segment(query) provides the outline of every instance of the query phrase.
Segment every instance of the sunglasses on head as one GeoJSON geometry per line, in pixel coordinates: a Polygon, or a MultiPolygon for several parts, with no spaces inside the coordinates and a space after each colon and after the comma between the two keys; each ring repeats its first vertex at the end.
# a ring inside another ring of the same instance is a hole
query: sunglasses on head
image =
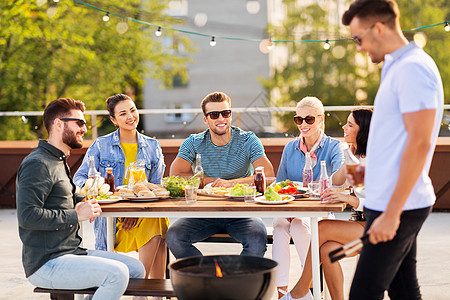
{"type": "Polygon", "coordinates": [[[294,116],[294,121],[297,125],[301,125],[303,122],[304,120],[307,124],[311,125],[314,124],[315,120],[315,117],[309,115],[303,118],[299,116],[294,116]]]}
{"type": "Polygon", "coordinates": [[[84,120],[75,118],[62,118],[59,120],[66,122],[71,121],[75,121],[80,128],[86,125],[86,122],[84,120]]]}
{"type": "Polygon", "coordinates": [[[205,118],[206,117],[209,115],[211,119],[218,119],[221,114],[223,118],[229,118],[231,115],[231,110],[224,110],[222,111],[212,111],[205,114],[205,118]]]}

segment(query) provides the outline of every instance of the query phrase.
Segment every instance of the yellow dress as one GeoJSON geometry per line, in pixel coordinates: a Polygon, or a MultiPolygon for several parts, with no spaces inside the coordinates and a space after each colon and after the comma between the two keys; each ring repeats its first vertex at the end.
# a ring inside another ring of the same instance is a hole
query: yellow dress
{"type": "MultiPolygon", "coordinates": [[[[159,235],[164,239],[169,225],[169,218],[139,218],[134,228],[133,228],[128,231],[122,230],[122,223],[119,217],[116,224],[115,251],[122,252],[126,252],[137,251],[155,236],[159,235]]],[[[138,147],[138,143],[120,143],[125,155],[125,168],[132,162],[136,161],[138,147]]],[[[129,179],[124,179],[123,184],[127,184],[129,179]]]]}

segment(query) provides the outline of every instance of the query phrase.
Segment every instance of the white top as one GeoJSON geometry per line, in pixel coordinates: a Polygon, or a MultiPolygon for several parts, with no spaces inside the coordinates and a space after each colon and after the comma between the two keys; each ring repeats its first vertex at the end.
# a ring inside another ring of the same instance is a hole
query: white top
{"type": "Polygon", "coordinates": [[[384,211],[391,197],[399,176],[400,162],[407,138],[407,134],[402,118],[404,114],[429,109],[436,109],[436,116],[432,140],[432,145],[428,153],[424,167],[419,178],[407,200],[403,210],[408,210],[424,208],[433,205],[435,201],[435,194],[428,174],[438,134],[443,112],[443,87],[438,69],[431,57],[412,42],[385,56],[380,85],[374,103],[374,112],[371,121],[367,152],[367,160],[365,178],[366,198],[365,207],[377,211],[384,211]]]}

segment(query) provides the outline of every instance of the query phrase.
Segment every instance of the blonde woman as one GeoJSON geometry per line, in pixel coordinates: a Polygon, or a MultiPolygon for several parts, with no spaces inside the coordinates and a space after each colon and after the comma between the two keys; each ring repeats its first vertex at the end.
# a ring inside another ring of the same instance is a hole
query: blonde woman
{"type": "MultiPolygon", "coordinates": [[[[112,122],[118,129],[114,132],[98,138],[87,151],[82,164],[74,176],[74,183],[81,188],[88,177],[89,163],[89,156],[94,156],[97,169],[104,177],[106,167],[112,167],[116,187],[128,183],[124,177],[128,164],[142,159],[145,163],[145,170],[148,181],[154,183],[160,183],[165,166],[161,148],[158,141],[139,133],[136,129],[139,122],[139,114],[134,102],[128,95],[118,94],[107,98],[107,108],[112,122]]],[[[169,222],[167,218],[120,218],[115,221],[115,251],[124,252],[138,251],[140,260],[144,265],[146,272],[146,278],[164,278],[166,259],[166,246],[164,238],[167,231],[169,222]]],[[[94,225],[96,241],[94,246],[98,250],[106,250],[106,218],[96,218],[94,225]]]]}
{"type": "MultiPolygon", "coordinates": [[[[305,153],[310,152],[313,168],[313,181],[318,181],[320,173],[320,161],[324,160],[326,162],[328,175],[330,176],[339,169],[344,160],[343,154],[339,147],[339,141],[333,138],[326,136],[323,131],[324,125],[324,108],[322,103],[317,97],[304,97],[297,105],[294,120],[300,133],[300,137],[288,143],[284,148],[280,164],[277,175],[277,182],[287,180],[303,182],[302,173],[305,163],[305,153]]],[[[273,243],[273,259],[279,262],[278,285],[278,294],[281,298],[286,292],[288,287],[289,271],[290,264],[289,245],[291,236],[293,240],[302,265],[304,265],[310,242],[310,223],[309,218],[279,218],[274,220],[273,243]]]]}

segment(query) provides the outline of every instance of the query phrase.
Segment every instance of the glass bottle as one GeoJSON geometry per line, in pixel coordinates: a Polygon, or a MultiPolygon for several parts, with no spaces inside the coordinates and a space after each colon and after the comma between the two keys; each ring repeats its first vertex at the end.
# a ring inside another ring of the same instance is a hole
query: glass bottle
{"type": "Polygon", "coordinates": [[[110,188],[110,190],[109,191],[113,193],[115,192],[115,182],[113,173],[113,169],[112,167],[108,167],[104,169],[106,170],[105,178],[105,183],[109,184],[110,188]]]}
{"type": "Polygon", "coordinates": [[[355,181],[355,183],[354,187],[361,187],[364,185],[364,181],[365,169],[363,165],[360,162],[354,155],[350,149],[347,143],[344,142],[340,144],[340,148],[341,148],[344,154],[347,173],[352,175],[355,181]]]}
{"type": "Polygon", "coordinates": [[[326,163],[325,161],[321,161],[320,164],[321,172],[320,170],[319,185],[319,192],[321,196],[325,190],[329,188],[330,188],[331,184],[330,183],[330,179],[328,175],[326,167],[326,163]]]}
{"type": "Polygon", "coordinates": [[[303,171],[302,177],[303,183],[303,187],[308,187],[308,184],[312,182],[313,180],[313,171],[312,166],[311,157],[309,152],[306,152],[305,155],[305,165],[303,171]]]}
{"type": "Polygon", "coordinates": [[[99,177],[100,175],[96,173],[93,178],[94,179],[92,184],[87,190],[86,195],[86,199],[88,200],[97,198],[97,197],[99,194],[98,184],[99,182],[99,177]]]}
{"type": "Polygon", "coordinates": [[[256,187],[257,192],[260,193],[264,194],[266,187],[266,183],[264,171],[264,167],[257,167],[255,170],[255,174],[254,183],[256,187]]]}
{"type": "Polygon", "coordinates": [[[199,187],[202,188],[203,188],[204,184],[204,172],[201,161],[201,154],[196,154],[196,163],[194,171],[194,176],[199,178],[200,179],[200,183],[199,187]]]}
{"type": "Polygon", "coordinates": [[[95,160],[94,156],[89,156],[89,163],[88,178],[94,178],[97,173],[97,171],[95,165],[95,160]]]}

